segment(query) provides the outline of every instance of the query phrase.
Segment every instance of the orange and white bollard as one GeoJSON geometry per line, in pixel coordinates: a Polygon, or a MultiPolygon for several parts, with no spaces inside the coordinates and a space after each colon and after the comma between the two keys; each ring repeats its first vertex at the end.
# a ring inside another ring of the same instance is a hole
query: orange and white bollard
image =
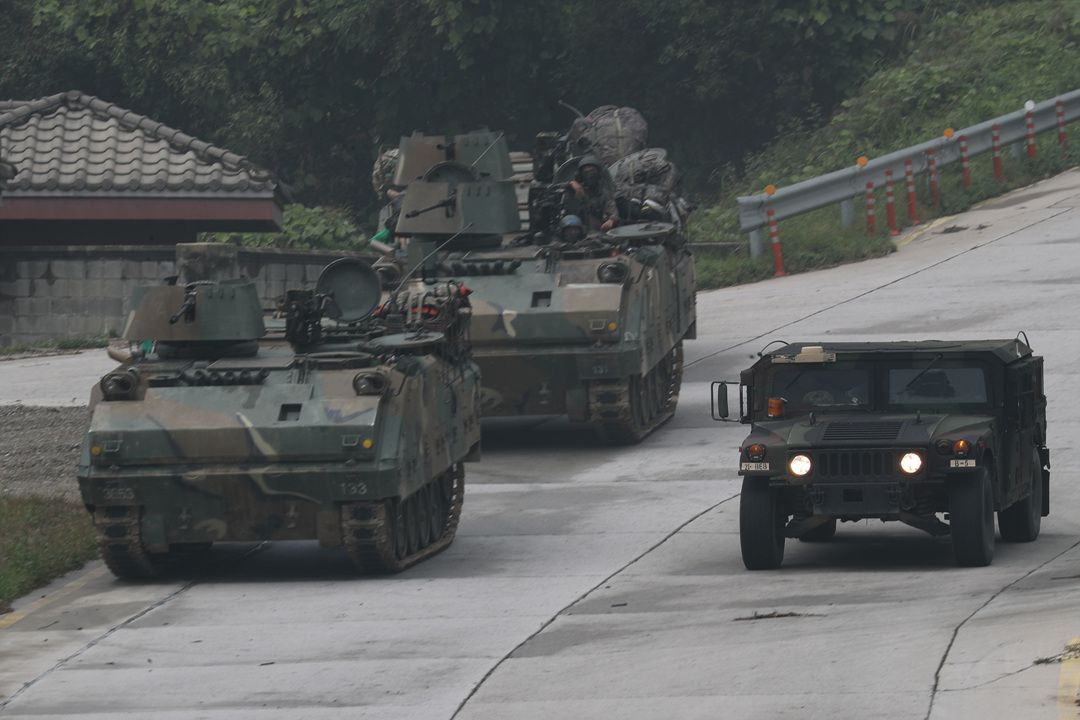
{"type": "Polygon", "coordinates": [[[963,184],[965,188],[972,186],[972,179],[968,151],[966,136],[962,135],[958,137],[963,184]]]}
{"type": "Polygon", "coordinates": [[[865,209],[866,223],[868,236],[872,237],[876,235],[876,195],[873,182],[869,180],[866,184],[865,209]]]}
{"type": "Polygon", "coordinates": [[[939,208],[941,203],[939,178],[937,170],[935,153],[933,149],[926,150],[929,186],[931,197],[931,203],[934,208],[939,208]]]}
{"type": "Polygon", "coordinates": [[[993,168],[995,179],[999,182],[1003,182],[1004,180],[1001,150],[1000,135],[999,125],[995,124],[992,127],[992,150],[993,168]]]}
{"type": "Polygon", "coordinates": [[[1034,115],[1033,111],[1029,109],[1026,113],[1025,118],[1026,146],[1027,154],[1029,158],[1035,158],[1037,154],[1037,150],[1035,130],[1034,115]]]}
{"type": "Polygon", "coordinates": [[[913,224],[918,224],[921,222],[917,215],[917,202],[912,160],[905,160],[905,176],[907,196],[907,205],[909,221],[913,224]]]}
{"type": "Polygon", "coordinates": [[[899,235],[899,231],[897,225],[892,175],[891,169],[885,171],[886,207],[887,222],[890,235],[895,236],[899,235]]]}
{"type": "Polygon", "coordinates": [[[778,223],[775,217],[775,212],[772,208],[768,208],[767,213],[770,240],[774,262],[774,277],[780,277],[786,275],[783,258],[782,249],[779,237],[778,223]]]}
{"type": "Polygon", "coordinates": [[[1062,100],[1058,99],[1055,104],[1055,110],[1059,145],[1062,151],[1067,151],[1067,140],[1065,119],[1064,108],[1062,100]]]}

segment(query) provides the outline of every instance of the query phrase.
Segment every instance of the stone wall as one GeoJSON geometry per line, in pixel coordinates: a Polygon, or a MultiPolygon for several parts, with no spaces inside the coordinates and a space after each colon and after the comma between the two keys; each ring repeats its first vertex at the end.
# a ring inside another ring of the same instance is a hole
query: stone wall
{"type": "MultiPolygon", "coordinates": [[[[130,298],[135,286],[159,284],[165,277],[177,274],[174,246],[44,246],[40,247],[0,247],[0,346],[37,342],[52,339],[117,335],[122,332],[130,306],[130,298]]],[[[287,289],[313,287],[321,269],[335,258],[358,254],[333,251],[316,251],[263,248],[240,248],[237,259],[242,273],[254,280],[265,308],[272,308],[287,289]]]]}

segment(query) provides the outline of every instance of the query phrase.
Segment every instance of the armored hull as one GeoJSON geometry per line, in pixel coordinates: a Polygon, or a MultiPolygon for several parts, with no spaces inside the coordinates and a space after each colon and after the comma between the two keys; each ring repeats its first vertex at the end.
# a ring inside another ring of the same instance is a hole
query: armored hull
{"type": "Polygon", "coordinates": [[[471,253],[467,263],[450,259],[441,264],[443,271],[466,272],[462,279],[473,291],[472,343],[483,381],[483,414],[489,416],[566,415],[571,421],[591,423],[615,442],[636,442],[674,413],[681,383],[683,338],[693,337],[695,317],[693,261],[691,255],[657,244],[603,246],[559,249],[528,246],[487,253],[471,253]]]}
{"type": "MultiPolygon", "coordinates": [[[[150,577],[178,554],[217,542],[316,539],[325,547],[343,546],[361,570],[398,571],[445,548],[453,538],[462,504],[465,460],[479,451],[479,371],[450,333],[405,324],[406,333],[388,333],[381,322],[321,329],[299,347],[282,333],[272,333],[238,357],[218,357],[228,345],[186,353],[184,344],[159,342],[153,352],[135,356],[104,378],[96,393],[90,427],[82,447],[78,479],[84,502],[93,514],[104,559],[117,576],[150,577]]],[[[447,314],[461,309],[456,300],[431,301],[447,314]]]]}
{"type": "MultiPolygon", "coordinates": [[[[672,416],[677,403],[682,373],[682,341],[695,335],[695,278],[693,260],[681,232],[682,218],[674,204],[665,209],[654,203],[644,212],[659,210],[662,219],[607,225],[569,240],[556,230],[576,198],[570,182],[578,162],[564,163],[553,183],[530,179],[526,198],[522,197],[524,179],[510,174],[514,166],[501,134],[477,133],[449,138],[416,135],[402,138],[397,178],[404,195],[393,229],[399,239],[399,252],[381,260],[388,291],[405,285],[412,296],[422,296],[428,283],[454,278],[470,288],[473,310],[470,340],[483,379],[483,414],[489,416],[566,415],[572,421],[590,423],[612,442],[635,443],[672,416]],[[529,231],[521,233],[519,202],[528,199],[529,231]],[[466,165],[462,157],[476,157],[466,165]]],[[[612,183],[609,178],[597,186],[606,191],[612,183]]]]}

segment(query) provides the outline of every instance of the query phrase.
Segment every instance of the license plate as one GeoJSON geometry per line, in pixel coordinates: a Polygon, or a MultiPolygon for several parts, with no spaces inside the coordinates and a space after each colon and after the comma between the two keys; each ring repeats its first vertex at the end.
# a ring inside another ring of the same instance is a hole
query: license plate
{"type": "Polygon", "coordinates": [[[972,468],[976,467],[976,461],[973,459],[951,459],[950,462],[950,468],[972,468]]]}
{"type": "Polygon", "coordinates": [[[741,471],[766,471],[770,470],[770,464],[767,462],[743,462],[741,465],[741,471]]]}

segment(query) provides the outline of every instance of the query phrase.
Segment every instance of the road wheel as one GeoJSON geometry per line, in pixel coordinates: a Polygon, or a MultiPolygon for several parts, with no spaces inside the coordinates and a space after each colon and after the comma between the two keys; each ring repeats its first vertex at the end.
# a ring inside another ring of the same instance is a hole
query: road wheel
{"type": "Polygon", "coordinates": [[[421,545],[420,529],[421,521],[418,510],[418,494],[414,494],[403,501],[404,510],[403,510],[407,540],[408,555],[412,555],[420,549],[421,545]]]}
{"type": "Polygon", "coordinates": [[[390,517],[390,532],[392,539],[395,560],[403,560],[409,553],[404,503],[402,500],[387,501],[387,510],[390,517]]]}
{"type": "Polygon", "coordinates": [[[803,542],[821,542],[830,540],[835,536],[837,528],[837,520],[834,518],[823,524],[818,526],[799,537],[799,540],[803,542]]]}
{"type": "Polygon", "coordinates": [[[1042,494],[1043,490],[1041,457],[1037,448],[1032,453],[1031,483],[1028,496],[1009,507],[998,512],[998,523],[1002,539],[1009,542],[1031,542],[1037,538],[1041,528],[1042,494]]]}
{"type": "Polygon", "coordinates": [[[949,507],[951,532],[957,564],[962,566],[977,567],[987,566],[992,562],[994,554],[994,524],[992,472],[987,468],[976,476],[951,479],[949,483],[949,507]]]}
{"type": "Polygon", "coordinates": [[[443,489],[437,479],[432,480],[428,488],[428,521],[431,528],[428,532],[431,534],[431,543],[443,537],[443,531],[446,530],[446,505],[443,501],[443,489]]]}
{"type": "Polygon", "coordinates": [[[746,568],[750,570],[777,569],[783,561],[785,539],[784,528],[786,517],[781,514],[776,491],[769,487],[767,478],[744,478],[740,500],[740,538],[743,562],[746,568]]]}
{"type": "Polygon", "coordinates": [[[432,534],[432,509],[431,496],[432,484],[428,483],[421,487],[415,497],[415,502],[417,510],[419,541],[419,548],[425,547],[435,538],[432,534]]]}

